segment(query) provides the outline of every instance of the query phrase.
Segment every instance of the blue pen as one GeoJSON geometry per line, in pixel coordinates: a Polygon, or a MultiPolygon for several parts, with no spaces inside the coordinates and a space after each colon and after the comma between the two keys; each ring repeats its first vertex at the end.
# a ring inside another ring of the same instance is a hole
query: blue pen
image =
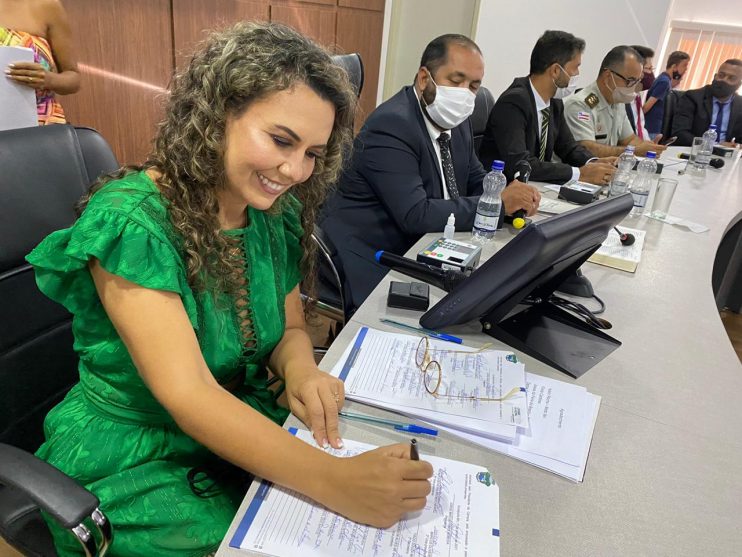
{"type": "Polygon", "coordinates": [[[380,321],[396,327],[417,332],[421,332],[430,337],[459,344],[463,343],[462,339],[454,336],[419,327],[409,325],[385,318],[380,318],[380,321]]]}
{"type": "Polygon", "coordinates": [[[384,425],[392,426],[395,430],[409,433],[424,434],[434,436],[438,436],[438,430],[413,424],[407,424],[395,421],[362,414],[358,414],[345,411],[338,411],[339,416],[349,419],[384,425]]]}

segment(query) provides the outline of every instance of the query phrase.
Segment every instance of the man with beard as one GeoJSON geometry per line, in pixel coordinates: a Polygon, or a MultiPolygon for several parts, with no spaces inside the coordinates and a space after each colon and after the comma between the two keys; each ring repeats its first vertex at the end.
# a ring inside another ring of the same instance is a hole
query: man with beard
{"type": "Polygon", "coordinates": [[[701,136],[712,124],[716,125],[718,141],[721,145],[733,147],[738,139],[742,141],[742,97],[736,93],[742,82],[742,59],[727,59],[719,68],[713,79],[712,83],[702,88],[688,91],[684,94],[678,105],[673,121],[672,134],[678,137],[677,145],[690,146],[693,138],[701,136]]]}

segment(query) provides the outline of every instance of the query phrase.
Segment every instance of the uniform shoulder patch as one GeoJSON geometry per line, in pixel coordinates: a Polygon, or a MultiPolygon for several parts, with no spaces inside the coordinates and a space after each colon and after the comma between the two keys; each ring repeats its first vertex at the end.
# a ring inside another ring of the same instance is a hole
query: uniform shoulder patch
{"type": "Polygon", "coordinates": [[[594,108],[599,102],[599,98],[595,93],[591,93],[585,98],[585,102],[590,109],[594,108]]]}

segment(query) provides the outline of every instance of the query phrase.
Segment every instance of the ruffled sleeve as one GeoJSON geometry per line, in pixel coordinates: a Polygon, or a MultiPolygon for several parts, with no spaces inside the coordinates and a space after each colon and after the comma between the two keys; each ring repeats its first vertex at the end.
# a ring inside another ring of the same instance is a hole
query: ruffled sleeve
{"type": "Polygon", "coordinates": [[[73,314],[83,311],[92,303],[100,303],[88,267],[89,260],[93,257],[99,260],[105,270],[143,287],[174,292],[181,296],[192,323],[196,326],[196,310],[195,301],[187,282],[183,261],[178,252],[163,230],[158,230],[157,223],[139,208],[133,211],[103,203],[91,203],[72,227],[52,233],[39,244],[25,259],[34,266],[38,287],[44,294],[63,305],[73,314]]]}
{"type": "Polygon", "coordinates": [[[284,278],[285,292],[288,293],[300,283],[303,277],[301,271],[301,261],[303,254],[303,249],[301,245],[301,239],[304,234],[301,222],[302,203],[296,198],[289,193],[283,206],[283,221],[285,233],[287,264],[284,278]]]}

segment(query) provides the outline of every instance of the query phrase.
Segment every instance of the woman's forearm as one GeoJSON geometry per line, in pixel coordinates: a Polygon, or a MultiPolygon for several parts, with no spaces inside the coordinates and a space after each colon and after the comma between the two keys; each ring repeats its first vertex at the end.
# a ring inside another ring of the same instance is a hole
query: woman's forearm
{"type": "Polygon", "coordinates": [[[269,366],[272,372],[285,380],[287,370],[305,368],[307,363],[314,364],[313,347],[312,342],[304,329],[300,328],[291,328],[286,330],[280,342],[276,346],[269,361],[269,366]]]}
{"type": "Polygon", "coordinates": [[[76,93],[80,88],[81,77],[78,71],[68,70],[60,73],[52,72],[48,72],[49,89],[57,94],[64,95],[76,93]]]}
{"type": "Polygon", "coordinates": [[[219,456],[256,475],[304,494],[316,500],[321,500],[327,491],[327,485],[334,458],[296,438],[254,409],[244,403],[216,384],[208,383],[195,388],[185,387],[173,389],[166,406],[180,428],[187,434],[219,456]],[[301,473],[297,473],[297,463],[301,463],[301,473]]]}

